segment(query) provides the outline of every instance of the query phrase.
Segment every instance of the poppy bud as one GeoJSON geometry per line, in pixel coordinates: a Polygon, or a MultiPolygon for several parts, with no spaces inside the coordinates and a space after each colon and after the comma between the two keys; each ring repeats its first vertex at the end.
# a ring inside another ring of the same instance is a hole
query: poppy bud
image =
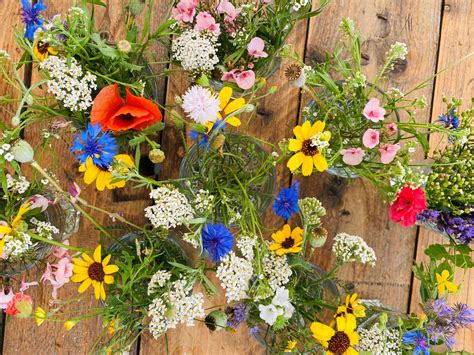
{"type": "Polygon", "coordinates": [[[33,161],[34,155],[34,151],[30,144],[26,141],[24,140],[20,140],[12,147],[11,152],[13,155],[15,160],[20,163],[28,163],[33,161]]]}
{"type": "Polygon", "coordinates": [[[148,156],[151,162],[155,164],[158,164],[164,161],[165,159],[165,154],[161,149],[155,148],[156,149],[152,149],[148,154],[148,156]]]}

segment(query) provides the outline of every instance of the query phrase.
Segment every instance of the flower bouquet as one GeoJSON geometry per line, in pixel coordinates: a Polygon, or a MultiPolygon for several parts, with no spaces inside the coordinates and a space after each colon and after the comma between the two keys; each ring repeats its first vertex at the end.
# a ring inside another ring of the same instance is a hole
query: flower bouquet
{"type": "Polygon", "coordinates": [[[224,81],[226,85],[234,85],[234,89],[245,90],[251,89],[258,78],[266,78],[273,74],[280,64],[280,53],[290,33],[298,21],[318,15],[329,2],[328,0],[321,0],[318,9],[311,10],[311,1],[290,0],[262,1],[221,0],[217,1],[199,0],[182,0],[176,1],[172,11],[172,16],[177,22],[175,29],[176,34],[172,41],[171,52],[171,59],[178,64],[195,78],[203,74],[209,75],[216,80],[224,81]]]}

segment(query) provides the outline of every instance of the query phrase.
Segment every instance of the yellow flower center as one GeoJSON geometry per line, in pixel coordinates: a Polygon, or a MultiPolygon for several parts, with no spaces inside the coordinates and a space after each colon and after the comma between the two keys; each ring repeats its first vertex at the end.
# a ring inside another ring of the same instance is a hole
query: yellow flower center
{"type": "Polygon", "coordinates": [[[333,353],[337,355],[343,354],[349,349],[350,345],[350,340],[347,334],[341,331],[337,331],[328,342],[328,350],[333,353]]]}
{"type": "Polygon", "coordinates": [[[304,141],[303,140],[301,152],[302,151],[304,155],[309,156],[313,156],[319,153],[318,147],[316,147],[312,145],[312,141],[309,139],[308,139],[304,141]]]}
{"type": "Polygon", "coordinates": [[[282,247],[286,249],[289,249],[293,247],[295,243],[294,239],[291,237],[287,237],[281,244],[282,247]]]}
{"type": "Polygon", "coordinates": [[[88,274],[91,280],[94,280],[99,282],[103,282],[104,280],[105,273],[103,269],[103,267],[101,263],[96,262],[92,264],[91,264],[88,269],[88,274]]]}

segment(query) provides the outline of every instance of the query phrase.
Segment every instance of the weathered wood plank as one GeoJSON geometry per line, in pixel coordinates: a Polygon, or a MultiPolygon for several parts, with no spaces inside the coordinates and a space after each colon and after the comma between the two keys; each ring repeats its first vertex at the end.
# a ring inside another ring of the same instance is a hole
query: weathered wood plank
{"type": "MultiPolygon", "coordinates": [[[[306,195],[316,195],[322,201],[328,212],[325,225],[329,232],[328,241],[323,249],[315,254],[315,262],[326,268],[335,262],[330,250],[333,236],[339,232],[360,235],[374,248],[378,259],[377,266],[373,268],[353,265],[346,265],[339,273],[341,279],[353,284],[363,298],[376,298],[403,311],[407,311],[411,280],[410,276],[414,248],[416,240],[415,229],[405,230],[391,222],[388,215],[388,206],[383,203],[376,189],[367,182],[359,179],[351,182],[326,174],[315,174],[311,177],[301,179],[301,190],[306,195]]],[[[337,40],[337,31],[340,19],[344,17],[351,17],[359,29],[365,42],[361,48],[367,61],[363,69],[369,80],[382,62],[385,54],[394,41],[406,42],[410,51],[407,57],[406,65],[400,66],[390,76],[388,85],[398,86],[402,91],[406,91],[432,74],[435,71],[441,8],[442,1],[421,2],[416,0],[410,1],[366,0],[356,2],[348,0],[334,0],[322,15],[311,22],[308,41],[307,62],[324,58],[325,51],[333,48],[337,40]]],[[[418,121],[429,121],[429,110],[419,113],[418,121]]],[[[432,96],[432,85],[422,91],[429,101],[432,96]]]]}
{"type": "MultiPolygon", "coordinates": [[[[449,0],[444,2],[438,61],[439,70],[470,53],[474,52],[474,1],[449,0]]],[[[432,120],[436,120],[440,114],[444,113],[446,108],[442,101],[443,94],[449,98],[453,96],[464,98],[464,108],[469,107],[471,97],[474,97],[474,59],[472,58],[437,76],[432,111],[432,120]]],[[[463,278],[459,275],[457,282],[463,284],[460,293],[450,298],[448,302],[460,302],[467,303],[470,307],[474,307],[474,273],[471,269],[463,278]]],[[[424,251],[429,244],[446,242],[441,237],[422,228],[420,232],[416,253],[417,262],[425,260],[424,251]]],[[[456,338],[455,350],[465,350],[469,352],[474,352],[474,327],[472,326],[468,329],[459,332],[456,338]]],[[[413,284],[412,296],[410,304],[410,312],[420,312],[419,282],[413,284]]],[[[440,136],[431,136],[430,143],[432,147],[438,147],[440,136]]]]}

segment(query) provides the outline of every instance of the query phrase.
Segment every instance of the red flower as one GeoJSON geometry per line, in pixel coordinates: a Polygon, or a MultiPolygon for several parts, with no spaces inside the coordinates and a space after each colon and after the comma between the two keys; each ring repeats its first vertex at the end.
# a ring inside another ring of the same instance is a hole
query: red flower
{"type": "Polygon", "coordinates": [[[94,124],[99,123],[103,129],[112,131],[139,130],[162,121],[162,115],[157,105],[148,99],[131,94],[127,87],[125,101],[120,95],[117,83],[103,88],[95,98],[91,112],[91,122],[94,124]]]}
{"type": "Polygon", "coordinates": [[[403,227],[410,227],[416,223],[417,215],[425,210],[427,206],[424,190],[420,187],[413,189],[409,186],[405,186],[399,191],[395,200],[390,207],[390,217],[395,223],[401,222],[403,227]]]}
{"type": "Polygon", "coordinates": [[[15,316],[19,314],[22,315],[27,315],[28,311],[29,310],[31,314],[32,299],[31,297],[20,292],[20,293],[15,294],[8,304],[6,309],[5,312],[10,315],[15,316]]]}

